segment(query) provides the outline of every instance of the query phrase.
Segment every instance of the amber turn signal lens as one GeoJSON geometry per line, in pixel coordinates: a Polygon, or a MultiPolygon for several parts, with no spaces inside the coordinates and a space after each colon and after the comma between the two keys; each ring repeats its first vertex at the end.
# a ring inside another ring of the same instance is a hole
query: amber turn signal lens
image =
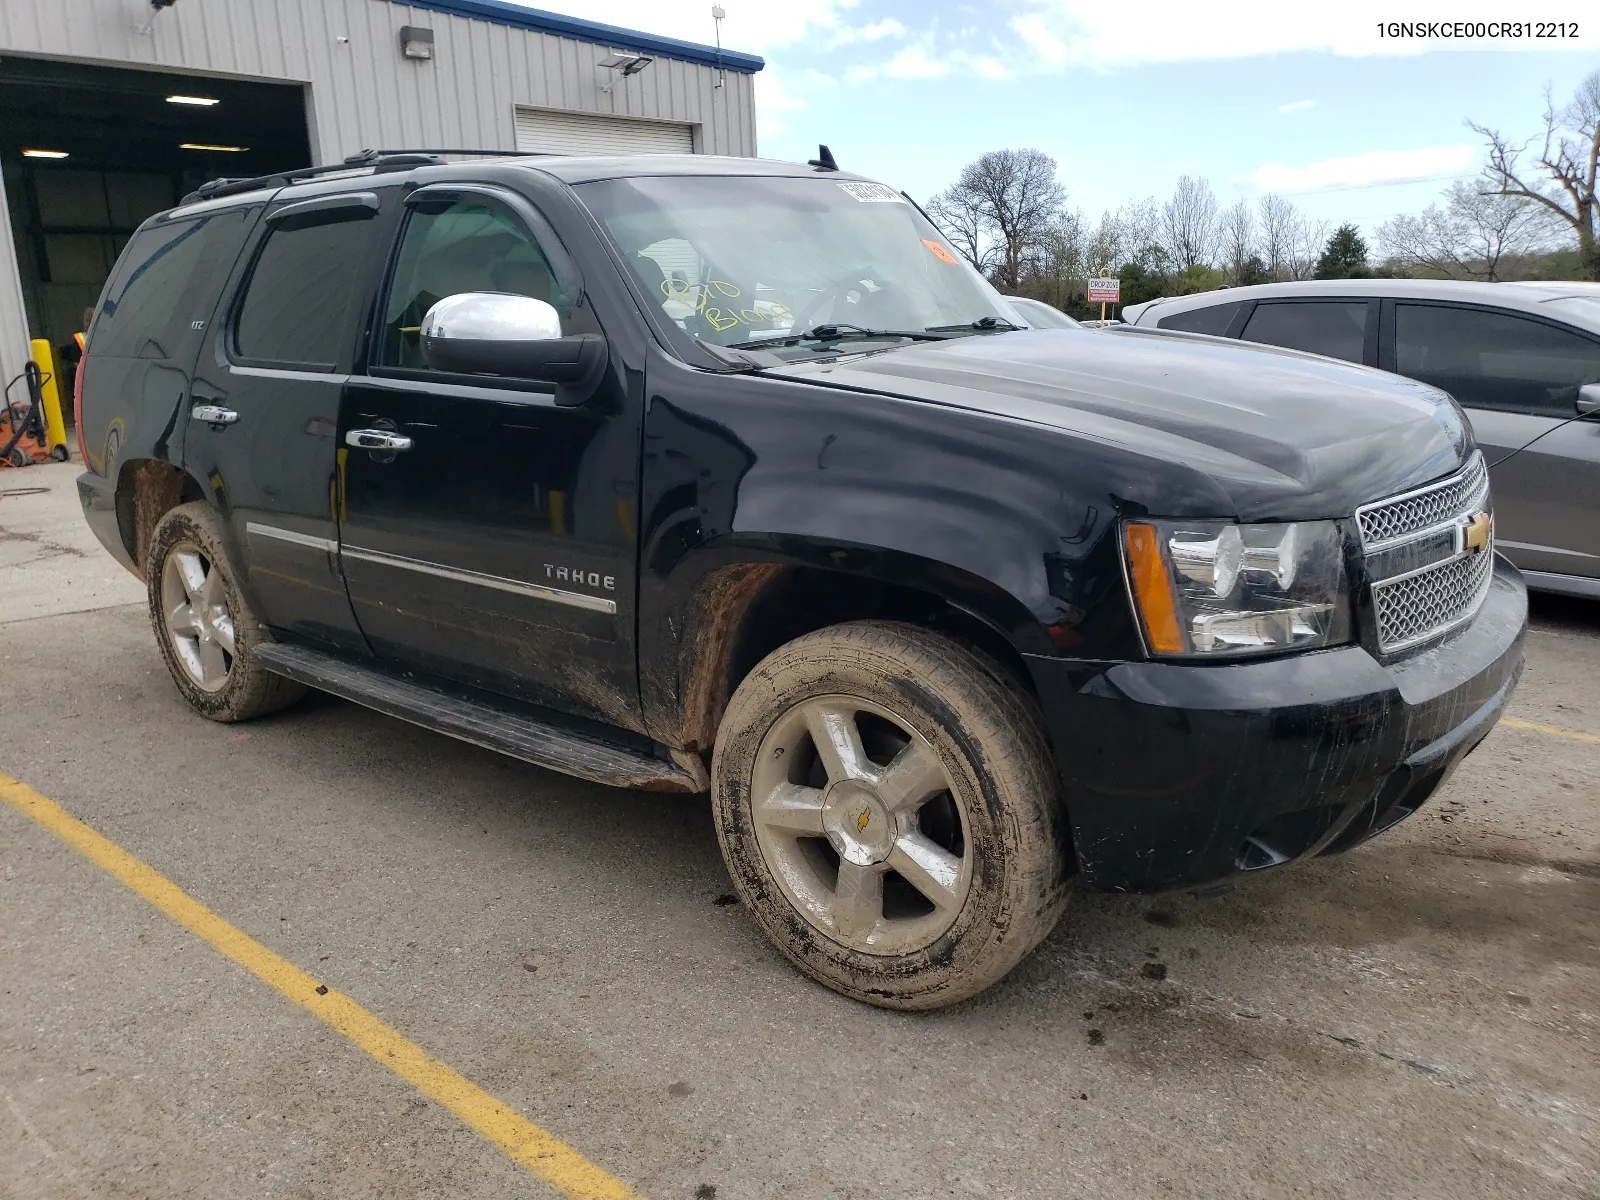
{"type": "Polygon", "coordinates": [[[1171,578],[1160,548],[1158,531],[1150,524],[1130,523],[1125,526],[1126,551],[1135,600],[1144,626],[1150,649],[1158,654],[1181,654],[1185,649],[1171,578]]]}

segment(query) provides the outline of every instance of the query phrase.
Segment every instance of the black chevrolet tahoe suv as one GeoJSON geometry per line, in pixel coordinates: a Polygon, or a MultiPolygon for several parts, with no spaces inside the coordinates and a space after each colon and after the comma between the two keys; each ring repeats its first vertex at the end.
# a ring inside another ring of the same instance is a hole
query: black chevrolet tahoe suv
{"type": "Polygon", "coordinates": [[[399,152],[367,155],[346,168],[216,184],[146,222],[130,240],[96,309],[81,387],[82,507],[102,543],[146,582],[155,637],[179,692],[204,717],[233,722],[284,708],[313,687],[520,759],[611,785],[709,795],[737,895],[764,932],[801,970],[842,993],[891,1008],[933,1008],[974,994],[1016,965],[1052,929],[1074,886],[1117,891],[1192,889],[1356,845],[1418,808],[1498,720],[1521,670],[1527,599],[1518,573],[1495,554],[1486,467],[1457,404],[1430,386],[1331,360],[1185,333],[1030,328],[900,192],[827,166],[709,157],[512,157],[464,162],[399,152]]]}

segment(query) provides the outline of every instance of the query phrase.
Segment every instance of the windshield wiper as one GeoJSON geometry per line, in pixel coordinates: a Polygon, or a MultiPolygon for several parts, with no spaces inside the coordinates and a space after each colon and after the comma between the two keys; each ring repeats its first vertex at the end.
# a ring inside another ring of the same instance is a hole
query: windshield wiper
{"type": "MultiPolygon", "coordinates": [[[[820,324],[809,331],[774,338],[756,339],[729,345],[726,349],[749,350],[769,348],[773,346],[793,346],[805,341],[831,342],[849,340],[869,340],[887,338],[899,338],[915,340],[945,340],[953,334],[949,331],[934,329],[917,331],[913,330],[874,329],[842,322],[820,324]]],[[[963,325],[952,329],[965,329],[963,325]]]]}
{"type": "Polygon", "coordinates": [[[1019,331],[1026,328],[993,316],[985,316],[968,323],[954,324],[928,327],[929,333],[973,331],[1019,331]]]}

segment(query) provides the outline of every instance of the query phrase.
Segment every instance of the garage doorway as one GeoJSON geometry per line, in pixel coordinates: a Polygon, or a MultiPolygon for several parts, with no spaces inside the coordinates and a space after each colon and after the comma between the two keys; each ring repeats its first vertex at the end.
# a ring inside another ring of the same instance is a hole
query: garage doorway
{"type": "Polygon", "coordinates": [[[142,221],[210,178],[260,175],[311,164],[303,87],[7,56],[0,63],[0,161],[30,337],[48,339],[64,369],[77,357],[72,335],[83,328],[83,311],[93,305],[127,238],[142,221]]]}
{"type": "Polygon", "coordinates": [[[515,113],[516,150],[566,154],[619,154],[694,153],[694,126],[681,123],[581,113],[518,106],[515,113]]]}

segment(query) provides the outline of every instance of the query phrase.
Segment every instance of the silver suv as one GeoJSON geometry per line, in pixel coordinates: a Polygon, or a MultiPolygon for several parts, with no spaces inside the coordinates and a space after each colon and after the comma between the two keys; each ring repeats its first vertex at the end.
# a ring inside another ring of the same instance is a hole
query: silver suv
{"type": "Polygon", "coordinates": [[[1466,411],[1490,466],[1496,505],[1496,544],[1524,573],[1530,588],[1600,599],[1600,283],[1509,283],[1368,279],[1269,284],[1147,302],[1123,310],[1129,325],[1248,340],[1346,360],[1412,377],[1449,391],[1466,411]]]}

